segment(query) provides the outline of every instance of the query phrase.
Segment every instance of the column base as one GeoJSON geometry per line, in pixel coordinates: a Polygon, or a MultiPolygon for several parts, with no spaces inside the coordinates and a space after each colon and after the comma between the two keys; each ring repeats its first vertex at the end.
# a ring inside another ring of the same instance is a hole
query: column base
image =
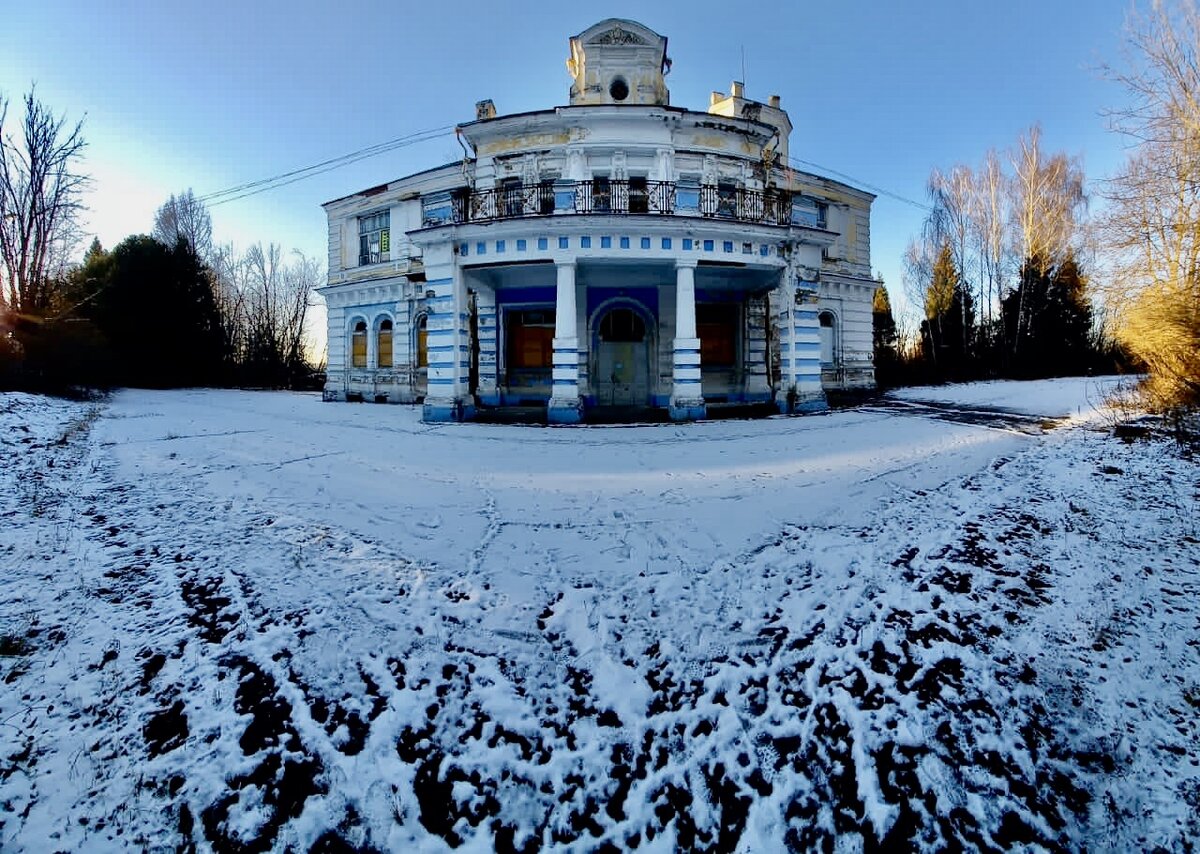
{"type": "Polygon", "coordinates": [[[476,396],[482,406],[499,407],[502,399],[498,388],[494,387],[480,387],[476,392],[476,396]]]}
{"type": "Polygon", "coordinates": [[[583,405],[580,399],[578,397],[562,399],[551,398],[547,407],[547,421],[552,424],[580,424],[583,419],[583,405]]]}
{"type": "Polygon", "coordinates": [[[672,399],[668,407],[669,417],[674,421],[687,421],[702,420],[706,418],[706,405],[703,398],[696,399],[672,399]]]}
{"type": "Polygon", "coordinates": [[[475,415],[475,408],[474,403],[461,400],[431,400],[427,398],[423,405],[422,412],[422,421],[429,423],[461,422],[472,420],[475,415]]]}
{"type": "Polygon", "coordinates": [[[808,392],[798,393],[792,392],[777,398],[776,404],[781,414],[808,414],[827,411],[829,407],[823,390],[818,392],[808,392]]]}

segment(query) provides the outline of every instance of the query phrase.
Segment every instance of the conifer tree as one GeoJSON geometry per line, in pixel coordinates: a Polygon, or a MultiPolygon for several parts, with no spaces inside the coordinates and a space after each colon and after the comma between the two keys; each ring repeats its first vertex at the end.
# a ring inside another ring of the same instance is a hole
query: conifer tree
{"type": "Polygon", "coordinates": [[[899,362],[897,329],[887,289],[881,284],[876,288],[873,299],[873,346],[876,383],[883,388],[896,384],[899,362]]]}

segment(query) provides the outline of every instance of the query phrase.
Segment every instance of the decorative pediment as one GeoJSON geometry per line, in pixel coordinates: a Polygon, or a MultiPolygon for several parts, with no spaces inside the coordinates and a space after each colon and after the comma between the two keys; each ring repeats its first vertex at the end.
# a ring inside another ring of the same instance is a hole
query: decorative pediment
{"type": "Polygon", "coordinates": [[[647,41],[636,34],[617,26],[604,32],[592,39],[589,43],[599,45],[648,45],[647,41]]]}

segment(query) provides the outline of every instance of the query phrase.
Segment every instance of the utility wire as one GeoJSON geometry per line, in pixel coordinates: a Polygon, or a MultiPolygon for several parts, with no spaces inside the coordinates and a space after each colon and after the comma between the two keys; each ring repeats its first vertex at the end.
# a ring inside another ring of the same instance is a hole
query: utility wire
{"type": "Polygon", "coordinates": [[[932,212],[932,207],[881,187],[869,183],[843,172],[812,162],[789,156],[789,161],[799,165],[811,167],[821,172],[837,176],[852,182],[879,195],[885,196],[920,209],[926,212],[932,212]]]}
{"type": "Polygon", "coordinates": [[[448,125],[420,131],[370,146],[333,158],[266,178],[241,184],[201,196],[199,200],[213,207],[271,190],[382,154],[449,135],[457,125],[448,125]]]}

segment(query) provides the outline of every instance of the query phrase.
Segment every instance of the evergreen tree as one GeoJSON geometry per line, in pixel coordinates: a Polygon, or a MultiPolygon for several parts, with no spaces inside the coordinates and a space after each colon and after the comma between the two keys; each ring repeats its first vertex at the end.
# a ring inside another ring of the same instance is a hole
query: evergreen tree
{"type": "Polygon", "coordinates": [[[899,359],[897,330],[887,290],[881,283],[875,290],[873,301],[873,347],[876,382],[881,387],[889,387],[895,384],[898,378],[899,359]]]}
{"type": "Polygon", "coordinates": [[[942,246],[934,265],[925,301],[926,317],[921,326],[921,354],[934,379],[966,379],[971,375],[973,368],[973,348],[975,324],[974,302],[968,286],[964,282],[955,266],[950,245],[947,241],[942,246]]]}
{"type": "Polygon", "coordinates": [[[147,236],[135,236],[126,239],[109,254],[90,253],[82,272],[91,305],[88,312],[107,339],[117,362],[118,382],[134,385],[169,387],[219,382],[225,353],[220,318],[211,290],[208,271],[182,239],[172,249],[147,236]]]}
{"type": "Polygon", "coordinates": [[[1007,353],[1011,354],[1010,372],[1018,376],[1031,377],[1059,376],[1085,373],[1093,360],[1092,331],[1092,308],[1087,293],[1087,281],[1072,253],[1068,253],[1058,265],[1048,265],[1035,258],[1027,259],[1022,266],[1019,284],[1002,302],[1007,353]]]}

